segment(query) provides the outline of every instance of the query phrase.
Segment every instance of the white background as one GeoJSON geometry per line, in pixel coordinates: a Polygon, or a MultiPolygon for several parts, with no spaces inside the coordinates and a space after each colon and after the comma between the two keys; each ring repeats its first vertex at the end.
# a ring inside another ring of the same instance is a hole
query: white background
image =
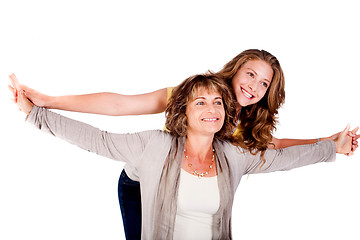
{"type": "MultiPolygon", "coordinates": [[[[0,239],[124,239],[121,217],[117,199],[117,181],[124,163],[101,158],[39,131],[24,122],[24,116],[10,100],[11,96],[7,88],[9,74],[15,72],[22,83],[50,95],[78,94],[107,91],[130,94],[144,93],[168,86],[175,86],[188,76],[210,70],[217,71],[232,58],[245,49],[254,48],[264,49],[277,56],[283,67],[286,79],[286,103],[279,113],[280,124],[275,136],[281,138],[312,138],[328,136],[343,129],[348,122],[354,127],[360,123],[358,92],[359,88],[360,25],[359,6],[356,0],[296,1],[265,0],[239,1],[144,1],[88,1],[71,0],[53,1],[31,1],[7,0],[0,3],[0,98],[1,109],[0,210],[0,239]]],[[[360,157],[359,153],[352,157],[339,156],[336,163],[316,165],[281,173],[245,176],[237,192],[233,210],[233,238],[239,239],[359,239],[360,198],[358,193],[360,157]]],[[[129,132],[162,128],[164,123],[164,115],[129,117],[111,117],[63,112],[63,114],[86,122],[105,130],[116,132],[129,132]]]]}

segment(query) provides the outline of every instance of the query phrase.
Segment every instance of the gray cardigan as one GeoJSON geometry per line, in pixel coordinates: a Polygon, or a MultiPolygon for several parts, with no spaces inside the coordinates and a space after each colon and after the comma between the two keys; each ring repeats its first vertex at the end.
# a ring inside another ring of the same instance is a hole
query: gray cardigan
{"type": "MultiPolygon", "coordinates": [[[[174,136],[165,131],[155,130],[129,134],[116,134],[103,131],[84,123],[70,119],[42,108],[34,106],[27,120],[38,128],[50,133],[84,149],[112,159],[126,162],[138,177],[141,183],[142,209],[142,239],[150,240],[155,239],[172,239],[175,219],[178,188],[185,138],[174,136]]],[[[260,168],[263,162],[258,154],[254,155],[225,141],[214,139],[214,144],[218,174],[218,182],[220,194],[220,208],[213,218],[213,239],[231,239],[231,214],[234,195],[243,175],[255,173],[263,173],[286,170],[320,162],[327,162],[335,160],[335,145],[333,141],[325,141],[310,145],[297,146],[276,150],[267,150],[264,156],[266,161],[264,165],[260,168]]]]}

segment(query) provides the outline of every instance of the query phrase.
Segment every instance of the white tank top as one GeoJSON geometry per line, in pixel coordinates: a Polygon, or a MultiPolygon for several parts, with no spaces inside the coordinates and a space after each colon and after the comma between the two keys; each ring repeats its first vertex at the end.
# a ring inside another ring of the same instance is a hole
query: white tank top
{"type": "Polygon", "coordinates": [[[181,170],[178,197],[176,220],[175,221],[174,234],[173,239],[176,240],[196,240],[208,240],[212,239],[212,219],[214,214],[218,211],[220,203],[219,187],[218,186],[217,176],[211,177],[204,177],[200,178],[189,173],[182,169],[181,170]]]}

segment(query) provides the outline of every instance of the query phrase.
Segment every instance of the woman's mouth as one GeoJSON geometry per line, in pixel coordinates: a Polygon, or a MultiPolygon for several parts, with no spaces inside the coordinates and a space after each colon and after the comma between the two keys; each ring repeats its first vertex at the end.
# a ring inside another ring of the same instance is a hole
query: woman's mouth
{"type": "Polygon", "coordinates": [[[246,91],[245,89],[241,88],[241,90],[244,96],[249,99],[253,99],[255,96],[246,91]]]}
{"type": "Polygon", "coordinates": [[[209,122],[214,122],[219,120],[219,118],[213,117],[211,118],[205,118],[201,119],[202,121],[209,122]]]}

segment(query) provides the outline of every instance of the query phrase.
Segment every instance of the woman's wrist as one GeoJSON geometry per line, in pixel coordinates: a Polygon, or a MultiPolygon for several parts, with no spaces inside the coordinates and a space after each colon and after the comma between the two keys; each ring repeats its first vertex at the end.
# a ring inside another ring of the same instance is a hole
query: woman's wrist
{"type": "Polygon", "coordinates": [[[335,137],[331,136],[332,137],[326,137],[318,138],[318,142],[323,141],[328,141],[335,140],[335,137]]]}
{"type": "Polygon", "coordinates": [[[335,140],[334,141],[336,149],[336,153],[338,153],[342,154],[344,152],[340,151],[343,149],[340,148],[340,144],[338,140],[337,139],[335,140]]]}
{"type": "Polygon", "coordinates": [[[56,109],[57,107],[58,97],[52,96],[46,96],[46,99],[45,99],[43,107],[47,108],[48,109],[56,109]]]}

